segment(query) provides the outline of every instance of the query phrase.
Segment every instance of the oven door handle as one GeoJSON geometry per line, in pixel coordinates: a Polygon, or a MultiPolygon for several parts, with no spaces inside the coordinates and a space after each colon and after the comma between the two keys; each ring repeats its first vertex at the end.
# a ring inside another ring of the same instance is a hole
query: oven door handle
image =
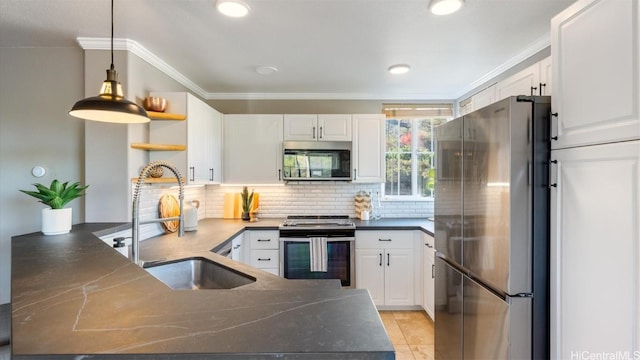
{"type": "Polygon", "coordinates": [[[355,237],[330,237],[319,235],[313,235],[303,238],[298,237],[296,238],[292,238],[282,237],[278,239],[282,242],[309,242],[310,238],[317,237],[325,237],[327,238],[327,242],[350,241],[355,241],[355,237]]]}

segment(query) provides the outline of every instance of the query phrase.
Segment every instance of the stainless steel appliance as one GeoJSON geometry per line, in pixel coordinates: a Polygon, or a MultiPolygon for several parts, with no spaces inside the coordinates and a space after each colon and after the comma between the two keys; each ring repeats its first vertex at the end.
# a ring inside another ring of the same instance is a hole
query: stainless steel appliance
{"type": "Polygon", "coordinates": [[[349,217],[345,216],[290,216],[279,226],[280,248],[280,272],[283,277],[290,279],[339,279],[343,287],[355,288],[355,224],[349,217]],[[310,241],[314,238],[326,238],[327,271],[311,271],[310,241]]]}
{"type": "Polygon", "coordinates": [[[442,125],[436,129],[437,159],[435,205],[436,289],[435,359],[549,359],[549,205],[548,176],[550,97],[523,97],[508,98],[442,125]]]}
{"type": "Polygon", "coordinates": [[[351,153],[352,143],[348,141],[285,141],[283,144],[283,177],[285,181],[316,180],[336,180],[347,181],[351,180],[351,153]]]}

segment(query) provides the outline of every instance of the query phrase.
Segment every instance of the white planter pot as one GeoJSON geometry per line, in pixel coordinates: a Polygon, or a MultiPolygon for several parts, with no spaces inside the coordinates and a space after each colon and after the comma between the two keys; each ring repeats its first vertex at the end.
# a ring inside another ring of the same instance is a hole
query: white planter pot
{"type": "Polygon", "coordinates": [[[42,210],[42,233],[45,235],[55,235],[69,233],[71,229],[72,223],[72,208],[54,209],[47,208],[42,210]]]}

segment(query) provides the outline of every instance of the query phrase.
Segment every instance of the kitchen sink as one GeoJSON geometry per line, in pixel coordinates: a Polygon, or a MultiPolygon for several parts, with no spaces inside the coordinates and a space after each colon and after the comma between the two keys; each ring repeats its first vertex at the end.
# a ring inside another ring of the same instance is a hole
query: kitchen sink
{"type": "Polygon", "coordinates": [[[160,263],[155,263],[144,268],[146,271],[161,281],[174,290],[192,290],[215,289],[231,289],[256,282],[255,278],[207,259],[199,257],[160,263]]]}

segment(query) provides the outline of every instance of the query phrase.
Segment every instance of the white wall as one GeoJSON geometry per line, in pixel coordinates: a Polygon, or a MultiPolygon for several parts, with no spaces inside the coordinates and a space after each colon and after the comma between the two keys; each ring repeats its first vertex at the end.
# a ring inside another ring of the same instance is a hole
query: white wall
{"type": "MultiPolygon", "coordinates": [[[[79,181],[84,184],[84,122],[67,114],[74,103],[84,96],[83,83],[83,55],[81,49],[75,48],[0,48],[0,303],[8,303],[10,299],[10,274],[11,236],[38,231],[42,228],[40,210],[45,207],[35,199],[19,192],[19,188],[33,190],[32,183],[39,182],[48,185],[55,178],[72,182],[79,181]],[[42,179],[31,176],[31,168],[37,165],[43,166],[48,172],[42,179]]],[[[84,222],[84,198],[71,202],[74,223],[84,222]]]]}

